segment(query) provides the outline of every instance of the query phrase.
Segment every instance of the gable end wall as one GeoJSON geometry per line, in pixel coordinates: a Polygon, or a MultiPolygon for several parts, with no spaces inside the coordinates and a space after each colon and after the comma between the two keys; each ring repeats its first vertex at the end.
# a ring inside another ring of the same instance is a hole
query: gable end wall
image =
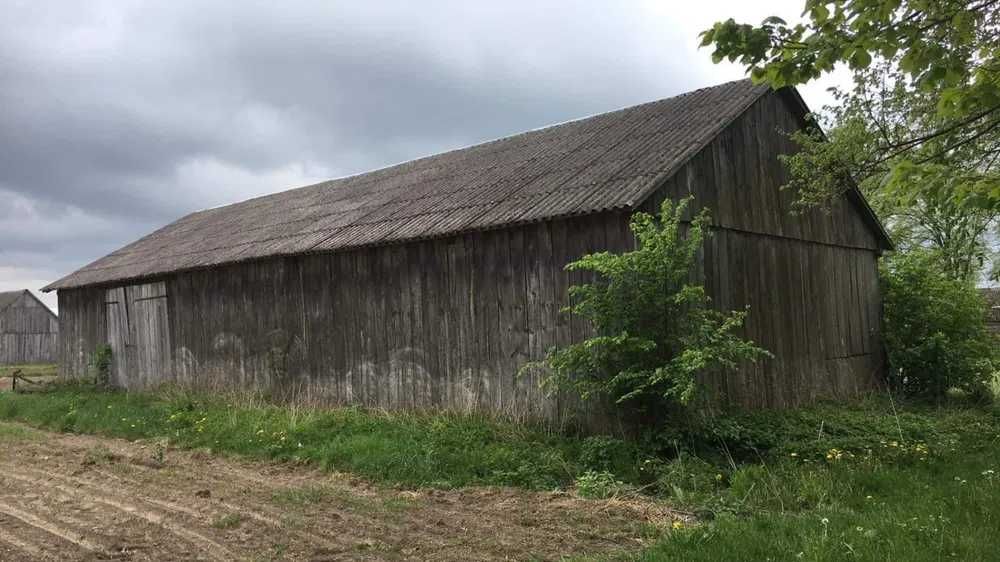
{"type": "Polygon", "coordinates": [[[708,293],[721,310],[739,310],[750,307],[744,334],[775,355],[755,366],[748,366],[734,374],[713,374],[704,378],[719,400],[747,407],[788,407],[820,399],[853,396],[879,385],[884,368],[881,340],[881,302],[877,273],[880,242],[877,231],[867,222],[863,210],[845,196],[827,210],[818,209],[799,214],[793,210],[794,194],[781,188],[788,180],[787,171],[776,155],[793,153],[797,148],[787,135],[801,126],[802,121],[782,94],[769,93],[759,100],[691,160],[642,206],[647,212],[657,209],[665,196],[675,200],[692,195],[691,213],[706,207],[710,209],[714,233],[706,242],[702,275],[708,293]]]}
{"type": "Polygon", "coordinates": [[[55,363],[58,358],[58,319],[32,295],[25,293],[7,307],[0,311],[0,366],[47,363],[55,363]]]}

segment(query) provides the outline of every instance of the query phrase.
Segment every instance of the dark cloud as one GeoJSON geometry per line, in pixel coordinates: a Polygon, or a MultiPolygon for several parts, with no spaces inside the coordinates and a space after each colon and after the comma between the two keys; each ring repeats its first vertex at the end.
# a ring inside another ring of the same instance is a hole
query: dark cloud
{"type": "Polygon", "coordinates": [[[7,5],[0,26],[0,287],[52,280],[190,211],[381,166],[549,124],[667,96],[742,75],[737,69],[711,66],[707,53],[696,51],[696,33],[734,8],[667,10],[659,3],[445,2],[212,2],[32,2],[7,5]]]}

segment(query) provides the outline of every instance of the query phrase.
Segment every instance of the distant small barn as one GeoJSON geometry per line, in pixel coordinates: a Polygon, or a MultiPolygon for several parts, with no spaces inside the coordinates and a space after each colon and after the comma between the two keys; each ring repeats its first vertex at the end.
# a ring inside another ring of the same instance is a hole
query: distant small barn
{"type": "Polygon", "coordinates": [[[774,353],[775,358],[735,374],[705,376],[705,382],[718,400],[748,407],[789,406],[822,397],[848,396],[873,386],[882,369],[877,258],[891,243],[859,191],[850,190],[829,209],[799,215],[791,212],[795,194],[779,189],[788,179],[778,156],[796,150],[787,134],[804,126],[808,109],[794,90],[775,91],[738,81],[344,178],[190,214],[46,287],[58,291],[62,333],[61,369],[69,375],[83,375],[90,352],[109,343],[114,353],[113,379],[124,388],[140,388],[170,381],[216,387],[253,387],[280,392],[300,391],[326,400],[389,408],[443,408],[500,412],[510,416],[566,419],[579,405],[571,397],[545,397],[534,378],[516,376],[521,365],[541,358],[548,348],[585,337],[589,326],[562,313],[568,286],[585,278],[563,270],[565,264],[587,252],[633,248],[627,223],[634,210],[656,210],[663,199],[695,195],[693,208],[710,207],[715,235],[707,241],[699,273],[716,305],[727,310],[751,306],[745,334],[774,353]]]}
{"type": "Polygon", "coordinates": [[[51,310],[28,290],[0,292],[0,366],[29,364],[54,363],[58,360],[58,318],[51,310]]]}
{"type": "Polygon", "coordinates": [[[994,333],[1000,335],[1000,287],[985,288],[979,289],[986,305],[986,319],[987,327],[994,333]]]}

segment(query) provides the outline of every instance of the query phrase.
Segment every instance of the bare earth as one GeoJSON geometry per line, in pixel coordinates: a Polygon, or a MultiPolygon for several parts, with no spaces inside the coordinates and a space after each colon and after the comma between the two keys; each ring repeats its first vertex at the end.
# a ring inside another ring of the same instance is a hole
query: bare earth
{"type": "Polygon", "coordinates": [[[669,525],[674,514],[660,505],[639,501],[590,501],[566,494],[491,488],[403,491],[376,487],[348,475],[323,473],[310,468],[223,458],[199,451],[160,450],[155,444],[42,432],[5,422],[0,427],[0,560],[428,560],[451,561],[488,560],[557,560],[570,556],[642,547],[642,533],[652,525],[669,525]]]}

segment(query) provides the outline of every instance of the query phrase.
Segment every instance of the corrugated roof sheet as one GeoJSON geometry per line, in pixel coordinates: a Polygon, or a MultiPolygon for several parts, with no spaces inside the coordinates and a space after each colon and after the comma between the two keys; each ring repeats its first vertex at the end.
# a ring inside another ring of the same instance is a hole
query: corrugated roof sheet
{"type": "Polygon", "coordinates": [[[768,89],[743,80],[691,92],[679,96],[541,129],[361,174],[193,213],[47,286],[44,291],[134,279],[264,257],[326,251],[438,236],[635,206],[768,89]]]}

